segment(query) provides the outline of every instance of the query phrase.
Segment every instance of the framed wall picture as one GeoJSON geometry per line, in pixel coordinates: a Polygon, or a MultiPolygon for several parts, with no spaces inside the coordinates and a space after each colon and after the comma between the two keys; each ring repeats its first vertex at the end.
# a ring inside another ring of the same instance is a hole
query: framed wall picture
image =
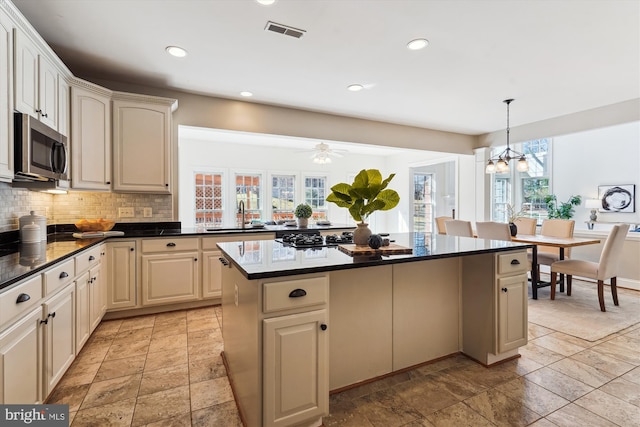
{"type": "Polygon", "coordinates": [[[601,203],[599,210],[599,212],[635,212],[635,185],[631,184],[626,185],[604,185],[598,187],[598,192],[601,203]]]}

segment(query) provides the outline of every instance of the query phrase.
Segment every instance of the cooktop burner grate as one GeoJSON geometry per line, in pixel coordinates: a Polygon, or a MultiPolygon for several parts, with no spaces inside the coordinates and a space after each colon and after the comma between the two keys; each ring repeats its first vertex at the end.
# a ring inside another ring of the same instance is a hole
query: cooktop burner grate
{"type": "Polygon", "coordinates": [[[315,248],[335,246],[344,243],[353,243],[353,232],[343,232],[341,235],[335,234],[324,236],[317,234],[308,234],[296,233],[286,234],[275,240],[287,246],[298,248],[315,248]]]}

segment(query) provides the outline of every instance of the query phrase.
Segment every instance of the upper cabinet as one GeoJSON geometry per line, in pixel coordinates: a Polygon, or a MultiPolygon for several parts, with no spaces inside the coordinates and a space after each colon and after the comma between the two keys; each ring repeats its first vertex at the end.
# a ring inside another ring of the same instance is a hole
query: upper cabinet
{"type": "Polygon", "coordinates": [[[113,190],[123,192],[171,193],[170,180],[171,134],[171,115],[177,104],[176,100],[171,99],[114,92],[113,101],[113,190]]]}
{"type": "Polygon", "coordinates": [[[71,87],[71,114],[72,118],[71,137],[71,187],[78,190],[89,190],[110,191],[112,178],[111,157],[111,91],[81,80],[73,79],[71,87]]]}
{"type": "Polygon", "coordinates": [[[13,72],[13,33],[12,35],[13,26],[7,15],[0,9],[0,181],[9,181],[14,178],[13,165],[13,124],[12,120],[13,108],[13,100],[11,95],[13,92],[13,82],[12,78],[13,72]]]}

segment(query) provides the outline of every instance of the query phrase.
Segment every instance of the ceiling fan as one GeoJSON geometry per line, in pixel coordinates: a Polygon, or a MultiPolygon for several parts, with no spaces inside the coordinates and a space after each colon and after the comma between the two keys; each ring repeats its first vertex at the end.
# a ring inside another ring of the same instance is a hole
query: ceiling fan
{"type": "Polygon", "coordinates": [[[332,162],[332,157],[337,157],[335,158],[343,157],[343,153],[342,155],[341,152],[347,152],[347,150],[331,149],[328,144],[323,142],[316,144],[312,151],[312,153],[310,157],[314,163],[321,164],[326,164],[332,162]]]}

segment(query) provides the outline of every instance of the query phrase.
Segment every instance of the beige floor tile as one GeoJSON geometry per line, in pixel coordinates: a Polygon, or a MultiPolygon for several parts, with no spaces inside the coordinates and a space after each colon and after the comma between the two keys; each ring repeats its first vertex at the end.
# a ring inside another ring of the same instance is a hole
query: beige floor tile
{"type": "Polygon", "coordinates": [[[189,361],[201,360],[202,359],[212,358],[220,355],[224,349],[224,345],[221,343],[213,343],[209,345],[203,345],[189,346],[188,349],[189,357],[189,361]]]}
{"type": "Polygon", "coordinates": [[[523,403],[526,407],[543,416],[545,416],[570,403],[569,401],[524,378],[519,378],[498,386],[495,388],[512,399],[523,403]]]}
{"type": "Polygon", "coordinates": [[[526,375],[525,379],[529,380],[562,397],[569,401],[573,401],[586,394],[592,391],[593,387],[590,386],[552,369],[546,367],[526,375]]]}
{"type": "Polygon", "coordinates": [[[101,363],[104,359],[111,345],[110,343],[94,343],[85,345],[85,346],[77,357],[77,363],[88,364],[97,363],[101,363]]]}
{"type": "Polygon", "coordinates": [[[46,401],[47,404],[64,404],[69,405],[69,411],[72,412],[78,411],[91,385],[89,384],[83,384],[85,385],[73,386],[64,388],[60,387],[56,387],[46,401]]]}
{"type": "Polygon", "coordinates": [[[633,365],[607,355],[598,352],[591,349],[587,349],[570,357],[570,359],[581,362],[605,372],[618,376],[622,375],[634,368],[633,365]]]}
{"type": "Polygon", "coordinates": [[[612,422],[621,426],[628,426],[637,425],[640,418],[640,408],[602,391],[595,390],[590,393],[575,401],[575,404],[584,408],[612,422]]]}
{"type": "Polygon", "coordinates": [[[356,404],[350,399],[342,399],[344,392],[336,395],[330,396],[329,412],[328,416],[323,417],[323,426],[328,427],[372,427],[372,426],[368,419],[361,413],[356,410],[356,404]]]}
{"type": "Polygon", "coordinates": [[[434,427],[457,427],[461,426],[478,427],[489,427],[494,425],[477,412],[464,403],[461,402],[429,415],[427,418],[434,427]]]}
{"type": "Polygon", "coordinates": [[[189,386],[182,386],[176,388],[138,397],[133,419],[132,426],[140,426],[180,416],[190,412],[189,386]]]}
{"type": "Polygon", "coordinates": [[[637,384],[640,384],[640,365],[622,376],[623,379],[633,382],[637,384]]]}
{"type": "Polygon", "coordinates": [[[86,384],[90,384],[94,379],[96,374],[101,366],[101,362],[91,363],[80,363],[76,360],[72,364],[59,383],[58,387],[72,386],[86,384]]]}
{"type": "Polygon", "coordinates": [[[131,398],[100,406],[78,411],[73,422],[72,427],[92,426],[130,426],[136,402],[136,398],[131,398]]]}
{"type": "Polygon", "coordinates": [[[152,337],[149,347],[149,353],[161,351],[182,349],[187,347],[187,334],[178,334],[176,335],[171,335],[159,337],[152,337]]]}
{"type": "Polygon", "coordinates": [[[109,320],[105,321],[102,321],[96,328],[93,333],[95,335],[105,334],[112,333],[117,333],[122,325],[123,320],[109,320]]]}
{"type": "MultiPolygon", "coordinates": [[[[191,427],[192,424],[191,419],[191,413],[187,413],[181,415],[175,416],[171,418],[161,420],[150,423],[145,425],[145,427],[191,427]]],[[[219,424],[222,426],[223,424],[219,424]]],[[[212,427],[215,425],[211,425],[212,427]]]]}
{"type": "Polygon", "coordinates": [[[356,411],[364,415],[374,427],[402,426],[410,422],[423,418],[422,414],[411,406],[406,405],[406,402],[395,393],[389,390],[383,390],[359,398],[353,401],[356,406],[356,411]]]}
{"type": "MultiPolygon", "coordinates": [[[[235,402],[226,402],[220,404],[192,412],[191,417],[192,420],[191,425],[194,427],[210,427],[214,426],[235,427],[243,427],[236,408],[235,402]]],[[[366,427],[361,425],[360,427],[366,427]]]]}
{"type": "Polygon", "coordinates": [[[421,374],[426,375],[433,372],[439,371],[455,366],[461,367],[473,365],[477,363],[462,354],[458,354],[438,361],[433,363],[429,363],[421,366],[411,371],[412,372],[416,372],[421,374]]]}
{"type": "Polygon", "coordinates": [[[531,341],[525,346],[519,348],[519,352],[522,356],[527,358],[535,362],[544,366],[548,365],[557,361],[565,357],[544,347],[537,345],[535,341],[531,341]]]}
{"type": "Polygon", "coordinates": [[[402,383],[393,387],[393,391],[411,407],[420,412],[422,416],[427,417],[433,413],[459,402],[458,398],[452,394],[432,383],[431,378],[427,376],[416,378],[402,383]]]}
{"type": "Polygon", "coordinates": [[[101,381],[92,383],[80,408],[82,410],[93,407],[100,406],[126,399],[137,397],[142,375],[138,374],[101,381]]]}
{"type": "Polygon", "coordinates": [[[150,341],[153,328],[151,327],[146,327],[142,328],[130,329],[121,331],[116,335],[114,339],[113,344],[120,344],[133,342],[150,341]]]}
{"type": "Polygon", "coordinates": [[[487,387],[469,378],[465,375],[455,375],[455,370],[459,369],[451,367],[444,370],[432,373],[427,376],[433,383],[435,385],[451,394],[461,401],[481,392],[485,390],[487,387]]]}
{"type": "Polygon", "coordinates": [[[143,375],[138,394],[139,396],[149,394],[182,386],[189,384],[189,371],[187,363],[180,365],[175,365],[152,371],[145,371],[143,375]]]}
{"type": "Polygon", "coordinates": [[[227,377],[223,377],[196,383],[190,384],[191,400],[191,411],[194,411],[227,402],[233,401],[233,396],[229,382],[227,377]]]}
{"type": "Polygon", "coordinates": [[[557,425],[545,418],[541,418],[529,426],[530,427],[557,427],[557,425]]]}
{"type": "Polygon", "coordinates": [[[532,340],[536,345],[540,346],[566,357],[570,356],[584,350],[587,346],[579,345],[569,340],[567,335],[556,333],[558,332],[532,340]]]}
{"type": "Polygon", "coordinates": [[[216,310],[213,305],[208,307],[205,307],[193,309],[188,310],[186,314],[188,320],[204,318],[209,318],[213,317],[213,318],[217,317],[216,314],[216,310]]]}
{"type": "Polygon", "coordinates": [[[187,327],[189,332],[211,329],[218,329],[220,326],[217,320],[214,316],[210,318],[202,318],[188,319],[187,323],[187,327]]]}
{"type": "Polygon", "coordinates": [[[514,400],[494,389],[492,389],[465,400],[464,403],[494,424],[500,426],[525,426],[530,424],[541,418],[541,415],[527,408],[522,402],[514,400]]]}
{"type": "Polygon", "coordinates": [[[478,364],[474,364],[460,368],[449,368],[443,371],[461,380],[463,380],[476,385],[479,393],[482,388],[490,388],[502,383],[512,380],[518,377],[516,373],[509,369],[500,365],[491,368],[487,368],[478,364]]]}
{"type": "Polygon", "coordinates": [[[500,368],[512,371],[518,375],[523,376],[527,374],[543,367],[543,365],[539,363],[524,356],[519,357],[519,358],[503,363],[499,365],[500,368]]]}
{"type": "Polygon", "coordinates": [[[528,335],[530,340],[536,338],[555,332],[554,330],[543,326],[532,323],[528,323],[528,335]]]}
{"type": "Polygon", "coordinates": [[[622,400],[634,405],[640,407],[640,384],[634,383],[621,378],[617,378],[599,388],[599,390],[603,391],[622,400]]]}
{"type": "Polygon", "coordinates": [[[186,319],[180,319],[175,322],[169,323],[158,324],[156,320],[156,324],[153,329],[153,338],[157,338],[172,335],[187,334],[187,324],[186,319]]]}
{"type": "Polygon", "coordinates": [[[552,369],[562,373],[595,388],[597,388],[616,377],[616,376],[610,373],[602,371],[595,367],[590,366],[584,363],[567,358],[548,366],[552,369]]]}
{"type": "Polygon", "coordinates": [[[179,310],[177,311],[173,311],[157,314],[156,313],[155,326],[166,324],[169,324],[181,321],[186,321],[187,310],[179,310]]]}
{"type": "Polygon", "coordinates": [[[148,315],[146,316],[142,316],[130,318],[122,320],[122,324],[120,326],[119,332],[133,329],[153,327],[155,322],[155,315],[148,315]]]}
{"type": "Polygon", "coordinates": [[[133,375],[142,373],[145,365],[146,355],[139,355],[136,356],[108,361],[102,363],[95,377],[94,381],[102,381],[119,377],[133,375]]]}
{"type": "Polygon", "coordinates": [[[545,417],[554,424],[560,427],[613,427],[617,425],[603,418],[598,415],[572,403],[545,417]]]}
{"type": "Polygon", "coordinates": [[[186,347],[182,349],[179,349],[160,351],[148,354],[144,368],[145,371],[151,371],[175,365],[185,364],[189,361],[186,347]]]}
{"type": "Polygon", "coordinates": [[[148,338],[141,341],[136,341],[126,342],[115,344],[117,343],[112,344],[107,353],[104,360],[107,361],[132,357],[137,356],[146,355],[149,350],[150,346],[148,338]]]}
{"type": "Polygon", "coordinates": [[[189,363],[189,383],[195,383],[213,379],[226,376],[227,374],[221,356],[211,358],[191,361],[189,363]]]}
{"type": "Polygon", "coordinates": [[[598,352],[637,366],[640,365],[640,351],[637,350],[640,348],[640,343],[637,343],[635,339],[632,339],[626,336],[620,336],[593,347],[592,349],[598,352]]]}

